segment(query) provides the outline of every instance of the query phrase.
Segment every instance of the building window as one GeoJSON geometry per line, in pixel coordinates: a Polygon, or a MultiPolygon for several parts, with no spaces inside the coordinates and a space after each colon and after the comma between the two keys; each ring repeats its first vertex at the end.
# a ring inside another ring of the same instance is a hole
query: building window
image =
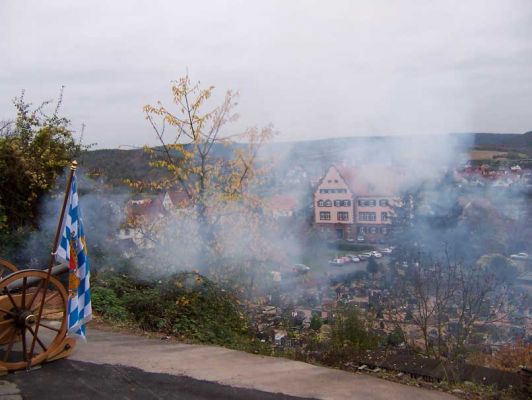
{"type": "Polygon", "coordinates": [[[337,207],[341,206],[341,201],[339,200],[334,200],[334,206],[337,207]]]}
{"type": "Polygon", "coordinates": [[[358,200],[358,205],[361,206],[366,207],[371,206],[375,206],[376,204],[376,200],[358,200]]]}
{"type": "Polygon", "coordinates": [[[364,221],[376,221],[376,212],[359,212],[359,220],[364,221]]]}
{"type": "Polygon", "coordinates": [[[379,201],[379,205],[382,206],[388,206],[389,204],[387,199],[382,199],[380,200],[379,201]]]}
{"type": "Polygon", "coordinates": [[[370,233],[373,234],[377,233],[377,228],[375,227],[370,227],[370,233]]]}
{"type": "Polygon", "coordinates": [[[388,213],[386,212],[381,212],[381,221],[387,221],[388,219],[388,213]]]}
{"type": "Polygon", "coordinates": [[[342,206],[351,206],[351,201],[349,200],[343,200],[342,202],[342,206]]]}
{"type": "Polygon", "coordinates": [[[349,213],[347,212],[338,212],[337,215],[337,219],[340,221],[348,221],[349,219],[349,213]]]}
{"type": "Polygon", "coordinates": [[[362,234],[366,233],[365,227],[359,227],[359,230],[358,230],[360,234],[362,234]]]}
{"type": "Polygon", "coordinates": [[[337,181],[335,178],[334,183],[338,183],[338,179],[337,181]]]}
{"type": "Polygon", "coordinates": [[[382,227],[381,230],[382,234],[386,234],[388,233],[388,229],[386,227],[382,227]]]}
{"type": "Polygon", "coordinates": [[[318,207],[322,207],[324,206],[324,202],[323,200],[319,200],[317,204],[318,204],[318,207]]]}
{"type": "Polygon", "coordinates": [[[324,202],[324,206],[326,207],[330,207],[332,206],[332,202],[331,200],[327,200],[324,202]]]}
{"type": "Polygon", "coordinates": [[[330,212],[326,212],[322,211],[321,213],[320,211],[320,220],[330,220],[331,218],[331,214],[330,212]]]}

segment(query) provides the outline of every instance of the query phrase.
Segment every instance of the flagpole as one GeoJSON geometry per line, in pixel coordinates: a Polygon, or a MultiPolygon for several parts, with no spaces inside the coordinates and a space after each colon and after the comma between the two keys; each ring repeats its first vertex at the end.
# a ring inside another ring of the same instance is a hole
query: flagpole
{"type": "Polygon", "coordinates": [[[61,235],[61,228],[62,228],[67,204],[72,184],[73,176],[77,168],[77,161],[73,160],[70,167],[70,172],[64,197],[60,216],[57,227],[52,249],[49,262],[48,271],[48,280],[51,273],[52,268],[55,261],[56,252],[59,242],[61,235]]]}
{"type": "MultiPolygon", "coordinates": [[[[31,368],[31,360],[33,356],[34,349],[39,328],[47,291],[53,266],[55,262],[55,258],[57,249],[62,232],[63,223],[67,205],[71,189],[74,174],[77,168],[77,160],[72,160],[70,167],[70,173],[68,179],[59,220],[56,231],[49,262],[46,278],[44,281],[44,292],[41,300],[34,333],[29,355],[28,364],[27,369],[31,368]]],[[[42,288],[42,282],[36,292],[37,294],[42,288]]]]}

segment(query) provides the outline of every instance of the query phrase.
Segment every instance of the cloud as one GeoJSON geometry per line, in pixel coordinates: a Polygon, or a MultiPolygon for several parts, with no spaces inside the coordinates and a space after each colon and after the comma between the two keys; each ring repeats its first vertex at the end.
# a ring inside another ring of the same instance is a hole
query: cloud
{"type": "Polygon", "coordinates": [[[240,130],[247,126],[272,123],[282,132],[281,141],[338,136],[395,134],[430,134],[454,131],[486,131],[521,132],[531,129],[528,107],[532,99],[532,40],[532,5],[527,1],[478,1],[465,2],[373,1],[275,1],[265,2],[227,1],[167,2],[157,1],[69,2],[65,1],[31,2],[4,1],[0,5],[1,25],[0,118],[10,118],[14,112],[9,101],[24,87],[30,99],[36,102],[55,96],[62,84],[66,85],[64,113],[72,118],[75,129],[85,122],[87,142],[98,142],[100,147],[154,143],[154,139],[142,116],[142,105],[160,99],[169,102],[169,82],[188,71],[193,79],[215,85],[221,94],[229,88],[241,91],[240,121],[231,129],[240,130]]]}

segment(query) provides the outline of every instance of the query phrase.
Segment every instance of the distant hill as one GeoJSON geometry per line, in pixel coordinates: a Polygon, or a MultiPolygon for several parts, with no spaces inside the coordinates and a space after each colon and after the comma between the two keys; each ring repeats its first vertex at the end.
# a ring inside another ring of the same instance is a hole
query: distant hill
{"type": "MultiPolygon", "coordinates": [[[[276,158],[284,164],[289,165],[297,164],[304,165],[307,172],[319,175],[329,164],[350,149],[370,148],[375,149],[385,145],[399,145],[404,138],[393,136],[388,137],[351,137],[279,143],[272,143],[265,145],[262,151],[263,156],[276,158]]],[[[84,171],[95,176],[103,176],[108,183],[114,185],[121,185],[125,179],[142,180],[148,178],[155,179],[163,173],[160,169],[155,169],[149,166],[150,156],[142,149],[123,150],[119,149],[88,150],[80,158],[80,164],[84,171]]],[[[469,143],[475,144],[470,148],[525,153],[532,158],[532,131],[524,134],[467,133],[453,135],[469,143]]],[[[234,148],[223,145],[218,145],[213,148],[213,154],[217,157],[230,158],[234,148]]],[[[244,146],[242,143],[234,146],[244,146]]]]}
{"type": "Polygon", "coordinates": [[[525,153],[532,157],[532,130],[523,134],[505,134],[483,133],[476,133],[474,142],[476,148],[485,148],[494,150],[517,151],[525,153]]]}

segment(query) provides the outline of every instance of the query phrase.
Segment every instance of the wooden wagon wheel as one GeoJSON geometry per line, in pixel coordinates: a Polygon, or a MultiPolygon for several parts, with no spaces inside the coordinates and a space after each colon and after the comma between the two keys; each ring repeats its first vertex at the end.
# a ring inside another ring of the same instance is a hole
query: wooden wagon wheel
{"type": "Polygon", "coordinates": [[[0,280],[1,280],[13,272],[19,271],[18,270],[18,269],[15,265],[8,261],[4,259],[0,258],[0,280]]]}
{"type": "Polygon", "coordinates": [[[58,355],[62,351],[69,347],[65,345],[67,326],[67,293],[64,287],[55,277],[51,276],[46,287],[47,272],[39,270],[21,270],[11,274],[0,281],[0,369],[12,371],[22,369],[39,364],[58,355]],[[44,294],[45,296],[42,314],[39,319],[40,306],[44,294]]]}

